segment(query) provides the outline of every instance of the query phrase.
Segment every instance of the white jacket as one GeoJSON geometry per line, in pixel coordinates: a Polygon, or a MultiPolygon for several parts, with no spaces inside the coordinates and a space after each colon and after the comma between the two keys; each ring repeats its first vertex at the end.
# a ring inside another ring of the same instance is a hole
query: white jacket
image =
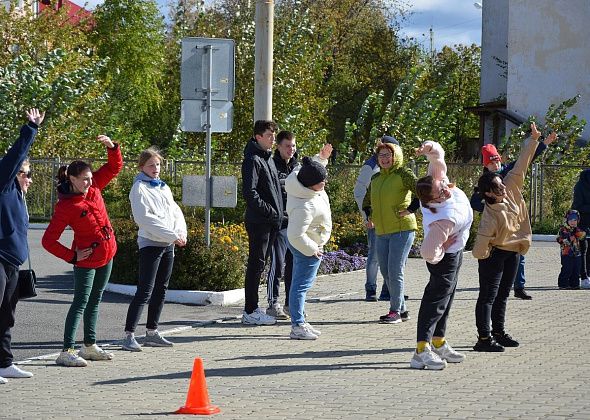
{"type": "Polygon", "coordinates": [[[180,208],[174,200],[170,189],[167,185],[161,186],[153,186],[149,183],[136,179],[131,189],[129,196],[134,220],[139,228],[138,235],[149,240],[162,243],[171,244],[182,236],[187,237],[187,226],[182,212],[180,208]]]}
{"type": "MultiPolygon", "coordinates": [[[[325,191],[314,191],[302,185],[297,178],[301,166],[295,168],[287,178],[285,182],[285,189],[287,193],[287,211],[289,218],[289,223],[287,229],[287,234],[289,242],[293,247],[306,256],[312,256],[317,252],[329,241],[332,228],[331,213],[329,199],[325,191]]],[[[327,160],[315,159],[326,166],[327,160]]]]}

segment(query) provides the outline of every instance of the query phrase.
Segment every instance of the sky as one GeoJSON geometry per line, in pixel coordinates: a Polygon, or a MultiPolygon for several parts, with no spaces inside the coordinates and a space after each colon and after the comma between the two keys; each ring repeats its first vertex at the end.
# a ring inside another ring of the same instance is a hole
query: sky
{"type": "MultiPolygon", "coordinates": [[[[433,28],[433,47],[439,51],[444,45],[463,44],[481,44],[481,33],[482,11],[474,6],[474,0],[404,0],[410,7],[411,15],[409,19],[402,27],[402,34],[413,37],[428,50],[430,46],[430,38],[429,29],[433,28]]],[[[103,0],[72,0],[77,4],[82,5],[86,2],[90,10],[103,0]]],[[[167,0],[156,0],[165,16],[167,13],[167,0]]],[[[485,0],[477,0],[480,4],[485,0]]]]}

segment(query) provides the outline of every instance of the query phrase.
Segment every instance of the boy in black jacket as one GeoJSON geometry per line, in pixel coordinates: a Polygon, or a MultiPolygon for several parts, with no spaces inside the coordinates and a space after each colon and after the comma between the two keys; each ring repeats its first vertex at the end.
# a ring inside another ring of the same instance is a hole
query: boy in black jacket
{"type": "Polygon", "coordinates": [[[275,139],[275,134],[278,128],[275,122],[266,120],[257,120],[254,126],[254,137],[249,140],[245,148],[242,166],[243,195],[246,202],[245,225],[249,241],[249,252],[245,277],[245,306],[242,318],[242,323],[250,325],[271,325],[276,323],[276,319],[266,314],[264,310],[258,307],[258,289],[260,281],[269,252],[282,223],[284,211],[281,188],[277,171],[272,156],[272,149],[275,139]]]}

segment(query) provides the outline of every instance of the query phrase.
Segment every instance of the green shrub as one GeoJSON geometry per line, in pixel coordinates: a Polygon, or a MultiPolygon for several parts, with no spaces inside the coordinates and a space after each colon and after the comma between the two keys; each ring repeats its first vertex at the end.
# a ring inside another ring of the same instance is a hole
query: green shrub
{"type": "MultiPolygon", "coordinates": [[[[245,251],[229,240],[211,235],[211,247],[206,247],[204,239],[204,227],[202,223],[194,219],[187,219],[189,235],[186,247],[176,247],[174,268],[170,282],[169,288],[179,290],[193,290],[224,291],[243,287],[245,251]]],[[[133,221],[126,219],[117,219],[112,221],[117,238],[118,250],[113,263],[112,282],[122,284],[137,284],[139,257],[137,241],[137,227],[133,221]]]]}

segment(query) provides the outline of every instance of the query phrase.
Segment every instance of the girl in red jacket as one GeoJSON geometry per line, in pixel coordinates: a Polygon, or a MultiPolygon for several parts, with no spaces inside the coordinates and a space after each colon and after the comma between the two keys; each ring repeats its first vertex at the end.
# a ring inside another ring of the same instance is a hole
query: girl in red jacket
{"type": "Polygon", "coordinates": [[[56,361],[59,366],[87,366],[87,360],[111,360],[114,356],[96,345],[96,326],[98,315],[98,306],[111,273],[112,261],[117,249],[114,233],[108,216],[101,192],[120,171],[123,165],[122,157],[119,146],[111,141],[109,137],[101,135],[96,139],[107,147],[108,161],[98,170],[93,173],[90,165],[82,161],[74,161],[68,166],[61,167],[58,173],[58,201],[51,221],[42,239],[42,246],[54,255],[74,265],[74,298],[66,318],[63,349],[56,361]],[[82,314],[84,319],[84,344],[77,355],[74,348],[77,328],[82,314]],[[57,241],[68,225],[74,231],[74,238],[70,249],[57,241]]]}

